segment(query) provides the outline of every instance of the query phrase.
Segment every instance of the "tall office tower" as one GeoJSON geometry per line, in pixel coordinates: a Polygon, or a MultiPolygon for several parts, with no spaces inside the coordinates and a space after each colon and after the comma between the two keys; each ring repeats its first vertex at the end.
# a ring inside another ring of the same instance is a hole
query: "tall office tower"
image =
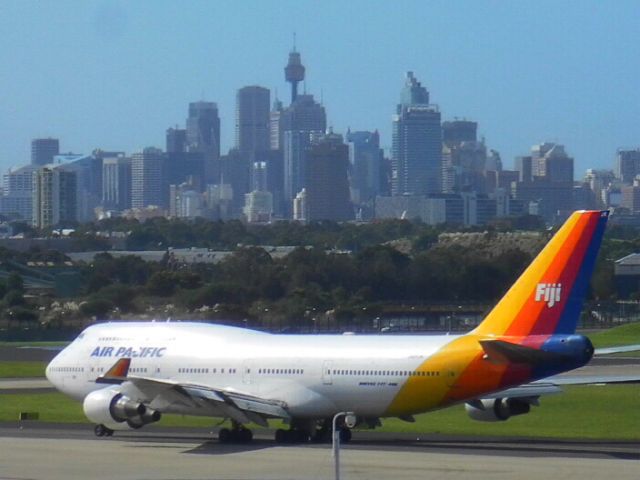
{"type": "Polygon", "coordinates": [[[442,123],[442,127],[443,143],[449,147],[464,142],[473,142],[477,141],[477,122],[462,120],[455,120],[453,121],[446,121],[442,123]]]}
{"type": "Polygon", "coordinates": [[[275,150],[281,149],[282,145],[281,144],[280,119],[283,108],[282,102],[277,99],[274,102],[272,109],[270,113],[270,149],[275,150]]]}
{"type": "Polygon", "coordinates": [[[31,143],[31,164],[33,165],[40,166],[52,163],[54,155],[59,155],[59,140],[54,138],[43,138],[41,139],[34,139],[31,143]]]}
{"type": "Polygon", "coordinates": [[[350,182],[352,200],[356,205],[366,204],[372,202],[375,198],[381,192],[383,159],[384,159],[383,151],[380,147],[380,138],[378,132],[360,131],[354,132],[348,131],[346,135],[346,139],[349,148],[350,182]]]}
{"type": "Polygon", "coordinates": [[[266,88],[258,86],[247,86],[238,90],[236,98],[236,146],[242,155],[247,155],[257,151],[262,151],[270,149],[270,90],[266,88]]]}
{"type": "Polygon", "coordinates": [[[326,131],[326,113],[324,107],[316,102],[312,95],[298,95],[292,105],[282,111],[280,118],[280,133],[282,137],[281,144],[283,152],[284,174],[284,188],[285,202],[289,211],[291,202],[295,196],[304,186],[305,176],[306,150],[309,145],[311,133],[322,133],[326,131]]]}
{"type": "Polygon", "coordinates": [[[436,193],[440,191],[442,143],[441,117],[437,106],[429,104],[429,93],[417,80],[412,72],[408,72],[405,84],[401,94],[401,102],[397,107],[397,113],[393,116],[392,131],[392,196],[409,194],[416,195],[436,193]]]}
{"type": "Polygon", "coordinates": [[[288,64],[286,66],[284,70],[285,74],[285,80],[291,84],[291,103],[295,102],[298,94],[297,91],[298,83],[304,80],[305,74],[305,67],[302,65],[300,53],[296,51],[294,45],[294,49],[289,54],[288,64]]]}
{"type": "Polygon", "coordinates": [[[189,151],[195,151],[202,152],[216,160],[220,157],[220,119],[218,115],[218,108],[215,102],[198,101],[189,104],[189,115],[186,122],[186,127],[187,147],[189,151]]]}
{"type": "Polygon", "coordinates": [[[24,221],[30,224],[32,223],[33,207],[33,174],[38,167],[34,165],[29,165],[11,169],[3,176],[3,192],[0,213],[10,218],[24,221]]]}
{"type": "Polygon", "coordinates": [[[307,199],[306,212],[306,221],[324,220],[345,221],[354,219],[353,207],[350,198],[348,180],[349,150],[341,135],[330,133],[323,135],[314,136],[313,141],[308,153],[308,162],[305,173],[307,199]]]}
{"type": "Polygon", "coordinates": [[[619,149],[616,154],[615,167],[615,176],[625,184],[631,185],[635,179],[640,173],[640,148],[633,150],[619,149]]]}
{"type": "Polygon", "coordinates": [[[532,147],[532,173],[534,177],[542,177],[552,182],[573,182],[574,168],[574,160],[566,154],[564,146],[558,144],[546,142],[532,147]]]}
{"type": "Polygon", "coordinates": [[[90,155],[60,155],[55,157],[56,166],[62,170],[76,174],[77,197],[76,217],[79,222],[85,222],[95,220],[95,210],[102,202],[102,165],[104,156],[117,156],[119,152],[105,152],[97,149],[90,155]]]}
{"type": "MultiPolygon", "coordinates": [[[[283,188],[285,201],[288,205],[293,200],[298,192],[305,187],[306,173],[307,155],[311,142],[311,132],[307,131],[297,131],[284,131],[284,144],[283,148],[284,170],[284,184],[283,188]]],[[[314,133],[321,134],[321,130],[314,133]]],[[[289,205],[286,212],[290,212],[289,205]]]]}
{"type": "Polygon", "coordinates": [[[77,176],[75,172],[66,171],[59,167],[41,167],[33,173],[33,214],[32,225],[37,228],[43,228],[71,223],[77,221],[76,212],[76,192],[77,188],[76,181],[77,176]]]}
{"type": "Polygon", "coordinates": [[[519,172],[519,177],[518,181],[523,182],[531,182],[533,179],[532,156],[519,156],[515,158],[515,170],[519,172]]]}
{"type": "Polygon", "coordinates": [[[162,208],[168,208],[168,185],[166,181],[166,162],[162,151],[156,148],[148,147],[141,152],[132,154],[131,171],[131,182],[132,186],[131,195],[131,200],[132,208],[143,208],[153,205],[162,208]]]}
{"type": "Polygon", "coordinates": [[[102,191],[102,204],[105,210],[111,210],[122,211],[131,208],[131,158],[125,157],[123,153],[117,156],[111,156],[103,158],[103,171],[102,180],[103,184],[102,191]]]}
{"type": "Polygon", "coordinates": [[[187,151],[187,133],[186,129],[180,129],[178,127],[167,129],[166,134],[166,153],[179,153],[187,151]]]}

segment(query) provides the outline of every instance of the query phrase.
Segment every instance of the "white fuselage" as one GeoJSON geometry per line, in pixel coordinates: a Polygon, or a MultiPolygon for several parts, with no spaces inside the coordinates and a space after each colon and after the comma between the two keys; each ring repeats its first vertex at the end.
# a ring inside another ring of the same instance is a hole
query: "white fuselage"
{"type": "MultiPolygon", "coordinates": [[[[267,399],[272,398],[284,401],[291,415],[297,417],[320,418],[339,411],[352,410],[363,416],[381,417],[409,377],[428,357],[453,340],[456,336],[344,335],[277,335],[231,327],[187,322],[147,323],[101,323],[88,328],[50,363],[46,373],[49,380],[61,391],[81,401],[88,393],[106,386],[95,383],[96,378],[108,371],[120,358],[132,358],[129,375],[174,381],[181,384],[191,384],[231,390],[267,399]]],[[[182,410],[178,404],[168,410],[178,413],[195,413],[182,410]]],[[[204,409],[198,414],[215,415],[219,412],[204,409]]]]}

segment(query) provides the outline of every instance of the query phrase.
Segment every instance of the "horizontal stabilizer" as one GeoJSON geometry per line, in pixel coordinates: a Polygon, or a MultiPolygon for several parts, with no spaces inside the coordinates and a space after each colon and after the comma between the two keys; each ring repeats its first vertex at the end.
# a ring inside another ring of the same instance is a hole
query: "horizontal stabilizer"
{"type": "Polygon", "coordinates": [[[495,363],[503,363],[535,365],[544,363],[561,362],[566,360],[566,357],[557,353],[545,351],[500,340],[481,340],[480,342],[489,360],[495,363]]]}

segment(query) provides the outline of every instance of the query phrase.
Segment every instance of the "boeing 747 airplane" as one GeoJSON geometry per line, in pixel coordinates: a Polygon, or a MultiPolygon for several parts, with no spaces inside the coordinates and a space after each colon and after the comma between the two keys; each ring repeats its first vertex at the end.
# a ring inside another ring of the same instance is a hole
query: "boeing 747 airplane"
{"type": "MultiPolygon", "coordinates": [[[[219,441],[246,442],[253,437],[246,424],[267,425],[268,419],[284,419],[290,428],[276,430],[277,442],[300,442],[326,436],[334,413],[352,411],[361,425],[377,426],[384,417],[398,417],[411,422],[413,415],[464,403],[470,418],[482,421],[503,421],[512,416],[527,414],[542,395],[559,392],[561,383],[637,382],[640,378],[565,378],[556,375],[588,364],[595,351],[588,337],[574,334],[608,216],[608,211],[578,211],[571,216],[478,327],[466,335],[419,336],[387,335],[278,335],[232,327],[190,322],[106,323],[89,326],[47,366],[46,376],[59,390],[80,401],[98,436],[111,435],[114,430],[136,429],[159,420],[163,413],[230,418],[232,427],[219,430],[219,441]]],[[[343,425],[340,435],[347,442],[352,433],[343,425]]]]}

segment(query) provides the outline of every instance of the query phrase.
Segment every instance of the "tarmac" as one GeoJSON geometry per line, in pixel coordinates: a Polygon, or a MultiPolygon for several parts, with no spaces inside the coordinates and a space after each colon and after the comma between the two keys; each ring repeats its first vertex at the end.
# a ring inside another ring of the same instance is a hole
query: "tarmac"
{"type": "MultiPolygon", "coordinates": [[[[334,466],[330,445],[277,446],[267,435],[259,435],[250,445],[224,445],[210,439],[210,433],[203,430],[150,430],[143,433],[134,432],[118,433],[112,438],[96,438],[87,426],[68,426],[49,424],[5,424],[0,427],[0,479],[49,480],[76,478],[109,479],[150,479],[283,480],[334,479],[334,466]]],[[[496,438],[450,437],[434,435],[418,439],[411,435],[356,432],[353,442],[341,449],[341,479],[493,479],[539,480],[546,478],[561,478],[565,480],[591,478],[640,479],[640,442],[545,441],[517,438],[496,438]]]]}

